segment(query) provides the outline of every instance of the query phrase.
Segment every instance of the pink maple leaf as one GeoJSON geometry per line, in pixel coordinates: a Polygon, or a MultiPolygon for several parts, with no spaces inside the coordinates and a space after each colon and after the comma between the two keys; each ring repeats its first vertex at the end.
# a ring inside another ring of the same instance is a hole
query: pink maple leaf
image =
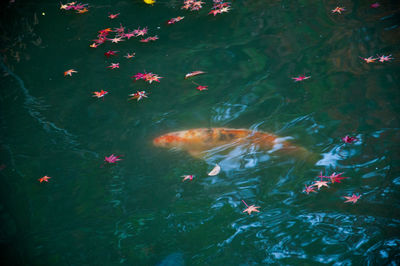
{"type": "Polygon", "coordinates": [[[324,178],[329,178],[332,184],[336,182],[338,183],[342,183],[341,182],[340,180],[345,179],[350,177],[343,177],[341,176],[343,173],[344,172],[336,174],[336,172],[335,172],[333,173],[329,176],[328,176],[324,178]]]}
{"type": "Polygon", "coordinates": [[[183,183],[185,180],[189,180],[192,181],[194,176],[195,175],[184,175],[181,177],[184,177],[182,181],[183,183]]]}
{"type": "Polygon", "coordinates": [[[371,8],[376,8],[380,7],[380,4],[377,2],[370,5],[371,8]]]}
{"type": "Polygon", "coordinates": [[[351,197],[349,196],[344,196],[344,198],[346,198],[345,204],[346,203],[353,203],[353,204],[357,202],[357,201],[361,196],[362,195],[358,195],[358,196],[353,193],[351,197]]]}
{"type": "Polygon", "coordinates": [[[346,143],[350,143],[349,144],[353,143],[353,142],[358,140],[357,138],[348,136],[347,134],[346,136],[342,138],[342,141],[346,143]]]}
{"type": "Polygon", "coordinates": [[[106,156],[104,161],[108,163],[117,163],[115,162],[119,161],[123,159],[118,159],[122,156],[116,156],[113,154],[111,154],[111,155],[107,157],[108,156],[106,156]]]}
{"type": "Polygon", "coordinates": [[[306,185],[305,184],[305,189],[302,191],[305,192],[308,194],[311,192],[316,192],[313,187],[313,185],[308,186],[306,185]]]}
{"type": "Polygon", "coordinates": [[[207,90],[208,90],[207,87],[209,86],[202,86],[200,85],[195,88],[200,91],[207,90]]]}
{"type": "Polygon", "coordinates": [[[307,76],[307,78],[305,75],[301,75],[297,77],[292,77],[292,79],[296,82],[304,80],[311,78],[311,76],[307,76]]]}
{"type": "Polygon", "coordinates": [[[113,69],[119,68],[119,63],[111,63],[111,65],[107,67],[113,69]]]}
{"type": "Polygon", "coordinates": [[[110,50],[104,53],[104,55],[108,58],[112,55],[117,55],[115,54],[119,51],[112,51],[110,50]]]}

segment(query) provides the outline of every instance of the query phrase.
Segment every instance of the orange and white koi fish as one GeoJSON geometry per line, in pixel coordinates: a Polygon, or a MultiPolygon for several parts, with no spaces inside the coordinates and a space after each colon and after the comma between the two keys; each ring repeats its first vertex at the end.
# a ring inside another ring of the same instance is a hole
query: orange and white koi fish
{"type": "Polygon", "coordinates": [[[171,148],[176,148],[187,151],[190,154],[195,157],[203,157],[207,151],[220,146],[229,145],[235,146],[249,144],[258,146],[261,150],[268,150],[271,152],[278,151],[300,157],[307,157],[312,154],[304,148],[295,145],[286,140],[288,138],[281,138],[273,134],[259,131],[255,131],[244,129],[216,128],[199,128],[173,132],[158,137],[153,140],[153,144],[158,147],[171,148]]]}

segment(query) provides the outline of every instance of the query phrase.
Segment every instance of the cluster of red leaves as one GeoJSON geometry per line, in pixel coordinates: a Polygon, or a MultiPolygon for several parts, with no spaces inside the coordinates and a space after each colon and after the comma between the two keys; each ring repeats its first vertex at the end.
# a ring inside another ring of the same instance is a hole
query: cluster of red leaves
{"type": "Polygon", "coordinates": [[[184,19],[184,17],[179,16],[175,18],[172,18],[169,20],[167,22],[168,25],[173,24],[180,21],[184,19]]]}
{"type": "MultiPolygon", "coordinates": [[[[305,185],[305,189],[302,191],[308,194],[311,192],[317,192],[315,189],[317,188],[319,191],[321,187],[325,187],[329,188],[328,184],[341,183],[341,180],[349,178],[350,177],[346,177],[342,176],[344,174],[342,173],[338,173],[334,172],[330,175],[326,176],[322,175],[322,171],[319,176],[320,180],[316,180],[312,182],[314,183],[310,185],[309,186],[305,185]],[[324,179],[329,179],[326,181],[322,180],[324,179]]],[[[356,203],[357,201],[361,196],[362,195],[356,196],[354,193],[353,196],[350,197],[344,196],[344,198],[348,199],[344,202],[351,202],[356,203]]]]}
{"type": "Polygon", "coordinates": [[[371,56],[367,58],[360,57],[361,59],[367,63],[373,63],[377,61],[375,60],[377,60],[382,63],[387,62],[394,59],[395,58],[391,57],[393,55],[386,55],[388,56],[383,55],[382,56],[378,56],[375,58],[372,56],[371,56]]]}
{"type": "Polygon", "coordinates": [[[135,79],[135,81],[142,79],[150,83],[150,85],[153,81],[160,82],[159,79],[164,77],[157,76],[159,75],[151,73],[149,73],[143,72],[145,73],[138,73],[131,77],[135,79]]]}
{"type": "MultiPolygon", "coordinates": [[[[132,31],[125,31],[125,27],[120,24],[120,27],[112,29],[110,28],[103,29],[98,31],[97,37],[89,47],[96,48],[107,41],[111,41],[113,43],[117,43],[133,37],[145,36],[148,32],[148,28],[146,27],[136,29],[132,31]],[[114,37],[109,35],[114,34],[114,37]]],[[[69,10],[74,10],[80,13],[88,12],[87,6],[89,5],[75,2],[71,2],[66,4],[61,4],[60,9],[69,10]]],[[[151,84],[153,81],[160,82],[161,77],[156,74],[143,72],[145,73],[136,73],[132,78],[136,80],[143,79],[151,84]]],[[[213,11],[219,13],[226,12],[229,10],[230,4],[219,0],[214,0],[213,11]]],[[[199,10],[205,2],[190,0],[185,0],[182,9],[199,10]]],[[[110,156],[106,156],[104,160],[104,164],[114,164],[121,160],[119,156],[112,154],[110,156]]],[[[137,99],[137,101],[148,97],[146,91],[138,91],[135,93],[130,94],[131,98],[129,99],[137,99]]],[[[103,90],[98,91],[94,91],[92,96],[98,98],[103,98],[110,92],[103,90]]],[[[185,17],[178,16],[167,21],[167,24],[173,24],[182,20],[185,17]]],[[[103,54],[108,58],[111,56],[116,56],[119,51],[109,50],[103,54]]],[[[185,79],[204,73],[203,71],[195,71],[190,73],[186,74],[185,79]]],[[[157,35],[140,40],[140,42],[145,42],[154,41],[158,39],[157,35]]],[[[73,68],[64,72],[64,76],[72,76],[73,73],[78,73],[73,68]]],[[[218,164],[208,175],[217,175],[220,170],[218,164]]],[[[250,213],[254,211],[258,212],[257,207],[253,205],[244,211],[250,213]]],[[[184,175],[183,181],[187,180],[192,181],[195,175],[184,175]]],[[[119,68],[119,63],[113,63],[107,68],[114,69],[119,68]]],[[[39,179],[40,182],[48,182],[51,177],[45,176],[39,179]]],[[[118,17],[120,13],[115,14],[109,14],[109,19],[114,19],[118,17]]],[[[198,85],[196,89],[200,90],[207,90],[207,86],[198,85]]],[[[136,53],[128,54],[125,57],[129,59],[134,57],[136,53]]]]}
{"type": "Polygon", "coordinates": [[[313,184],[309,186],[305,185],[305,189],[302,191],[305,192],[308,194],[311,192],[317,192],[313,189],[316,187],[317,187],[319,191],[321,187],[326,186],[324,187],[329,187],[327,182],[331,182],[328,184],[341,183],[341,180],[348,178],[349,177],[343,177],[342,174],[344,173],[338,173],[338,174],[335,172],[328,176],[323,176],[322,173],[322,171],[318,177],[320,177],[320,180],[313,181],[313,184]],[[330,179],[327,181],[323,181],[323,179],[330,179]]]}
{"type": "MultiPolygon", "coordinates": [[[[153,81],[160,82],[160,80],[158,79],[164,78],[157,75],[158,74],[149,73],[143,72],[145,73],[138,73],[131,77],[135,79],[135,81],[142,79],[150,83],[150,85],[153,81]]],[[[137,101],[142,100],[140,99],[146,98],[148,97],[146,91],[137,91],[136,93],[130,94],[131,98],[129,99],[137,99],[137,101]]]]}
{"type": "Polygon", "coordinates": [[[142,39],[139,41],[145,43],[150,41],[154,41],[158,39],[159,39],[157,35],[153,36],[151,36],[144,39],[142,39]]]}
{"type": "Polygon", "coordinates": [[[184,5],[180,8],[192,11],[196,11],[202,8],[202,4],[204,4],[205,3],[201,1],[189,0],[184,0],[184,5]]]}
{"type": "Polygon", "coordinates": [[[228,2],[224,2],[223,0],[213,0],[213,5],[211,11],[207,14],[213,14],[215,16],[222,13],[229,12],[231,6],[229,5],[232,3],[228,2]]]}
{"type": "Polygon", "coordinates": [[[80,14],[88,12],[88,4],[84,4],[75,2],[69,2],[71,3],[64,4],[60,3],[60,9],[67,10],[73,10],[77,12],[75,13],[80,13],[80,14]]]}
{"type": "MultiPolygon", "coordinates": [[[[132,37],[137,37],[146,35],[148,32],[148,27],[140,28],[136,29],[132,31],[128,30],[126,33],[125,28],[121,23],[120,27],[112,29],[108,28],[98,31],[97,39],[93,40],[95,42],[90,45],[90,47],[96,48],[107,41],[111,41],[113,43],[117,43],[126,39],[130,39],[132,37]],[[111,38],[109,35],[114,32],[114,36],[111,38]]],[[[142,79],[150,83],[154,81],[159,82],[161,77],[155,74],[154,73],[143,73],[139,73],[132,77],[136,80],[142,79]]],[[[143,98],[147,98],[147,95],[145,91],[136,91],[138,92],[128,95],[133,99],[141,100],[143,98]]],[[[102,90],[93,92],[93,97],[102,98],[109,92],[102,90]]],[[[107,51],[103,54],[108,58],[111,56],[117,56],[118,51],[112,50],[107,51]]],[[[158,36],[153,36],[145,39],[141,39],[140,42],[146,42],[158,40],[158,36]]],[[[115,69],[120,67],[119,63],[112,63],[106,68],[115,69]]],[[[128,59],[135,57],[135,53],[128,54],[124,57],[128,59]]],[[[116,18],[119,14],[112,14],[108,16],[112,19],[116,18]]]]}
{"type": "MultiPolygon", "coordinates": [[[[302,191],[307,193],[308,194],[311,192],[316,192],[314,188],[318,188],[319,191],[322,186],[329,187],[327,182],[331,182],[328,184],[341,183],[341,180],[348,178],[349,177],[342,177],[343,173],[337,173],[335,172],[328,176],[326,176],[322,175],[322,171],[319,176],[320,180],[313,181],[313,184],[309,185],[310,186],[305,185],[305,189],[302,191]],[[327,181],[323,181],[323,179],[328,179],[327,181]]],[[[359,140],[357,138],[346,135],[346,136],[341,138],[344,143],[349,144],[359,140]]],[[[355,203],[358,199],[361,196],[357,196],[353,194],[353,196],[351,197],[344,197],[348,200],[344,202],[351,202],[355,203]]]]}
{"type": "MultiPolygon", "coordinates": [[[[119,28],[113,28],[115,29],[108,28],[98,31],[97,39],[92,40],[95,41],[89,47],[96,48],[107,41],[111,41],[113,43],[117,43],[123,41],[128,40],[133,37],[137,37],[146,35],[148,33],[148,29],[147,27],[141,28],[136,29],[132,31],[128,30],[129,31],[125,32],[125,27],[123,27],[121,23],[119,28]],[[112,38],[108,38],[110,33],[114,33],[114,36],[112,38]]],[[[153,37],[149,37],[147,41],[139,40],[142,42],[147,42],[150,40],[155,40],[159,37],[155,36],[153,37]]]]}

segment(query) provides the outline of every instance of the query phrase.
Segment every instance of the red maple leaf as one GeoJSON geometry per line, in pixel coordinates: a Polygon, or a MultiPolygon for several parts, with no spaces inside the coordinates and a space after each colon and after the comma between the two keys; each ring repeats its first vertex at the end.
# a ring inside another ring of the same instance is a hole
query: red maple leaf
{"type": "Polygon", "coordinates": [[[185,180],[189,180],[192,181],[194,176],[192,175],[184,175],[181,177],[184,177],[182,181],[183,183],[185,180]]]}
{"type": "Polygon", "coordinates": [[[177,22],[182,20],[183,19],[185,18],[183,17],[179,16],[175,18],[171,18],[171,19],[167,21],[167,24],[173,24],[177,22]]]}
{"type": "Polygon", "coordinates": [[[358,196],[353,193],[353,195],[351,196],[345,196],[343,197],[347,199],[346,200],[345,203],[349,203],[347,202],[351,203],[350,202],[353,203],[353,204],[357,202],[357,201],[361,196],[362,195],[358,195],[358,196]]]}
{"type": "Polygon", "coordinates": [[[208,90],[207,87],[209,86],[203,86],[199,85],[196,89],[200,91],[207,90],[208,90]]]}
{"type": "Polygon", "coordinates": [[[348,136],[347,134],[346,136],[342,138],[343,142],[351,144],[353,142],[358,140],[357,138],[348,136]]]}
{"type": "Polygon", "coordinates": [[[336,182],[339,183],[341,183],[340,179],[341,180],[348,178],[350,177],[343,177],[341,176],[343,173],[344,172],[336,174],[335,172],[333,173],[329,176],[328,176],[324,178],[329,178],[332,184],[336,182]]]}
{"type": "Polygon", "coordinates": [[[119,68],[119,63],[111,63],[111,65],[106,67],[113,69],[119,68]]]}
{"type": "Polygon", "coordinates": [[[68,70],[64,72],[64,76],[68,76],[66,75],[72,76],[72,73],[77,73],[77,71],[73,69],[69,69],[71,70],[68,70]]]}
{"type": "Polygon", "coordinates": [[[114,19],[119,16],[120,13],[116,13],[118,14],[111,14],[108,16],[110,19],[114,19]]]}
{"type": "Polygon", "coordinates": [[[117,55],[115,54],[119,52],[118,51],[114,51],[110,50],[104,53],[104,55],[108,58],[112,55],[117,55]]]}
{"type": "Polygon", "coordinates": [[[313,182],[315,183],[310,186],[316,186],[318,189],[319,191],[322,186],[329,187],[328,184],[327,186],[328,181],[315,181],[313,182]]]}
{"type": "Polygon", "coordinates": [[[304,80],[311,78],[311,76],[307,76],[307,78],[305,75],[301,75],[297,77],[293,77],[292,79],[296,82],[304,80]]]}
{"type": "Polygon", "coordinates": [[[261,207],[257,206],[257,207],[254,205],[248,206],[246,202],[243,199],[242,201],[246,206],[247,208],[242,212],[247,212],[250,216],[251,212],[261,212],[257,209],[261,207]]]}
{"type": "Polygon", "coordinates": [[[148,97],[145,91],[136,91],[138,92],[128,95],[133,97],[129,98],[132,99],[137,99],[137,101],[141,100],[143,98],[148,98],[148,97]]]}
{"type": "Polygon", "coordinates": [[[376,8],[380,7],[380,4],[377,2],[370,5],[371,8],[376,8]]]}
{"type": "Polygon", "coordinates": [[[302,191],[305,192],[308,194],[311,192],[316,192],[311,184],[310,186],[305,185],[305,189],[302,191]]]}
{"type": "Polygon", "coordinates": [[[113,154],[111,154],[111,155],[107,157],[108,156],[106,156],[104,161],[108,163],[117,163],[115,162],[119,161],[123,159],[118,159],[122,156],[116,156],[113,154]]]}
{"type": "Polygon", "coordinates": [[[92,93],[94,94],[93,97],[101,98],[105,96],[108,92],[108,91],[101,90],[100,92],[96,91],[92,93]]]}
{"type": "Polygon", "coordinates": [[[44,177],[37,179],[41,182],[39,183],[45,182],[49,182],[49,179],[52,177],[45,176],[44,177]]]}
{"type": "Polygon", "coordinates": [[[335,9],[331,10],[333,14],[334,13],[338,13],[341,14],[344,10],[345,12],[345,8],[341,7],[336,7],[335,9]]]}
{"type": "Polygon", "coordinates": [[[386,56],[384,55],[380,56],[378,56],[379,62],[383,63],[383,62],[392,60],[393,58],[392,59],[391,55],[386,56]]]}

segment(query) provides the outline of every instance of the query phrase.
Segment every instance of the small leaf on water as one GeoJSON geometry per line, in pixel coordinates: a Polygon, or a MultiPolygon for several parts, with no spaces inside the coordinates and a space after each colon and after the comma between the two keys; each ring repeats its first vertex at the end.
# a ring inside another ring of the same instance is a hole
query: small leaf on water
{"type": "Polygon", "coordinates": [[[194,76],[202,74],[204,74],[207,72],[199,71],[195,71],[191,72],[185,75],[185,79],[187,79],[194,76]]]}
{"type": "Polygon", "coordinates": [[[218,175],[221,169],[221,168],[217,163],[214,168],[208,173],[209,176],[213,176],[218,175]]]}

